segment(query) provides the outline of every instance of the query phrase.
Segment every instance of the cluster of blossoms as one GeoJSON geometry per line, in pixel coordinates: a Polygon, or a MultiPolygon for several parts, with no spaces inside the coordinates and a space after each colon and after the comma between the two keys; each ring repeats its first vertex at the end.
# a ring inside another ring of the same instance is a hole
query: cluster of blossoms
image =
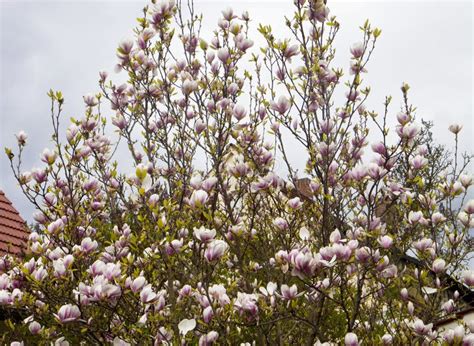
{"type": "Polygon", "coordinates": [[[24,257],[4,256],[0,261],[0,305],[9,322],[2,341],[15,343],[96,344],[252,344],[434,344],[474,344],[474,324],[459,319],[451,329],[442,324],[471,303],[474,274],[467,266],[472,246],[470,231],[474,226],[474,201],[467,196],[474,179],[466,173],[471,156],[457,154],[457,144],[462,125],[450,126],[457,143],[454,157],[431,139],[430,124],[420,125],[415,118],[415,108],[408,103],[408,85],[402,85],[403,102],[400,114],[391,116],[389,96],[382,116],[364,106],[370,91],[361,81],[381,31],[366,23],[362,26],[363,40],[350,48],[349,79],[343,84],[344,70],[334,67],[334,41],[340,25],[322,0],[296,0],[294,16],[286,21],[292,39],[276,40],[269,25],[258,27],[267,44],[258,53],[252,53],[253,42],[249,37],[249,14],[225,10],[209,42],[200,36],[201,20],[190,3],[186,17],[180,1],[162,0],[145,7],[133,40],[122,41],[117,50],[117,72],[125,71],[128,81],[116,86],[105,71],[99,74],[100,93],[84,96],[85,115],[72,121],[62,142],[59,124],[64,99],[61,93],[51,91],[54,148],[42,151],[43,167],[24,172],[19,163],[28,138],[24,132],[17,133],[18,155],[6,150],[19,185],[37,210],[24,257]],[[127,144],[133,173],[121,173],[116,155],[120,142],[127,144]],[[302,179],[287,149],[289,140],[307,157],[302,179]],[[341,103],[333,97],[336,87],[346,92],[341,103]],[[253,72],[241,69],[243,58],[254,64],[253,72]],[[369,144],[369,133],[380,138],[369,144]]]}

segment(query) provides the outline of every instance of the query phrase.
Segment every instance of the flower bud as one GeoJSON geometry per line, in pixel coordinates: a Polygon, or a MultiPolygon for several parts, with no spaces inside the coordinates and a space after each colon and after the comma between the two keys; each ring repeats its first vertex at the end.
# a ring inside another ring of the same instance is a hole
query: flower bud
{"type": "Polygon", "coordinates": [[[351,46],[350,51],[353,57],[353,58],[357,59],[361,57],[363,55],[364,51],[364,43],[362,42],[359,42],[355,43],[351,46]]]}
{"type": "Polygon", "coordinates": [[[17,132],[19,133],[15,135],[17,139],[18,145],[20,146],[24,146],[26,143],[28,137],[26,133],[22,130],[23,131],[17,132]]]}
{"type": "Polygon", "coordinates": [[[448,129],[449,129],[449,131],[456,135],[462,130],[463,126],[459,124],[453,124],[451,125],[450,125],[448,129]]]}

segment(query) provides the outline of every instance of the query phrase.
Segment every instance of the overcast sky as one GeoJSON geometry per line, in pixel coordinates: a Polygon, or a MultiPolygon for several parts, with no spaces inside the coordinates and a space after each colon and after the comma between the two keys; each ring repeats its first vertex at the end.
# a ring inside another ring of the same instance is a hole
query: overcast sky
{"type": "MultiPolygon", "coordinates": [[[[42,165],[38,156],[49,143],[50,126],[49,101],[45,93],[51,88],[62,91],[66,98],[64,123],[71,116],[79,117],[83,111],[82,95],[97,91],[98,71],[106,69],[112,73],[115,62],[115,48],[121,39],[128,37],[146,1],[11,1],[0,0],[0,82],[0,187],[14,203],[26,219],[31,220],[31,208],[12,177],[3,147],[15,147],[14,134],[23,128],[29,135],[24,168],[29,170],[42,165]]],[[[375,26],[382,28],[382,36],[368,69],[366,80],[373,90],[368,103],[369,108],[381,111],[385,95],[394,95],[392,115],[397,113],[401,102],[399,88],[404,81],[411,85],[411,100],[418,108],[418,117],[435,121],[435,136],[440,143],[452,145],[452,138],[447,131],[448,125],[453,122],[462,123],[461,146],[462,150],[474,150],[473,91],[473,6],[471,1],[330,1],[331,14],[337,16],[342,25],[336,45],[338,49],[337,65],[348,68],[349,46],[361,38],[358,27],[368,17],[375,26]]],[[[276,34],[287,36],[283,29],[282,15],[290,14],[292,0],[280,1],[197,1],[196,9],[204,14],[204,32],[209,32],[215,28],[220,10],[230,5],[238,14],[246,9],[251,14],[254,29],[258,23],[271,24],[276,34]]]]}

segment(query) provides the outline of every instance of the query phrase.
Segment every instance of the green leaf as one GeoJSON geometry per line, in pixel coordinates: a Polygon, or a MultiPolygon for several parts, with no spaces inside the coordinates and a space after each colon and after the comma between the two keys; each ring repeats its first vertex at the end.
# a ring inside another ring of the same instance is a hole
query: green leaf
{"type": "Polygon", "coordinates": [[[4,149],[6,154],[11,161],[14,157],[14,155],[11,149],[10,148],[6,148],[4,149]]]}

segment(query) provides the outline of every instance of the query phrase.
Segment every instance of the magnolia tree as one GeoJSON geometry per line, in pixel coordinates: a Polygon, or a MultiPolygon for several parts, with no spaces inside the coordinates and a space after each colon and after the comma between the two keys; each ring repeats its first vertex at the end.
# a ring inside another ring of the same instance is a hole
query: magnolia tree
{"type": "Polygon", "coordinates": [[[257,27],[266,44],[258,51],[249,36],[249,14],[224,10],[212,37],[200,37],[202,19],[192,5],[168,0],[146,6],[135,30],[133,39],[119,44],[117,70],[126,73],[128,82],[117,86],[104,71],[100,73],[100,93],[84,97],[85,111],[81,119],[72,119],[63,140],[59,125],[64,102],[62,93],[50,91],[54,146],[41,154],[44,166],[25,172],[20,164],[28,136],[18,133],[18,152],[6,151],[21,189],[37,210],[24,257],[4,256],[0,264],[0,304],[5,317],[4,342],[75,344],[309,344],[474,344],[474,325],[459,320],[453,329],[439,328],[439,322],[463,308],[474,284],[474,272],[467,270],[472,241],[468,230],[474,226],[474,201],[466,198],[472,179],[465,172],[471,157],[458,154],[457,141],[462,125],[450,126],[456,142],[453,154],[433,142],[429,124],[416,124],[414,107],[408,101],[408,85],[402,85],[403,102],[399,112],[390,110],[391,97],[387,97],[381,115],[363,106],[371,90],[362,81],[380,31],[366,22],[361,28],[361,41],[352,46],[348,73],[334,66],[334,42],[340,26],[322,0],[295,0],[293,16],[285,20],[291,38],[276,39],[270,26],[257,27]],[[289,145],[306,157],[304,172],[299,171],[290,158],[289,145]],[[122,151],[127,152],[130,166],[125,174],[118,170],[127,164],[122,151]]]}

